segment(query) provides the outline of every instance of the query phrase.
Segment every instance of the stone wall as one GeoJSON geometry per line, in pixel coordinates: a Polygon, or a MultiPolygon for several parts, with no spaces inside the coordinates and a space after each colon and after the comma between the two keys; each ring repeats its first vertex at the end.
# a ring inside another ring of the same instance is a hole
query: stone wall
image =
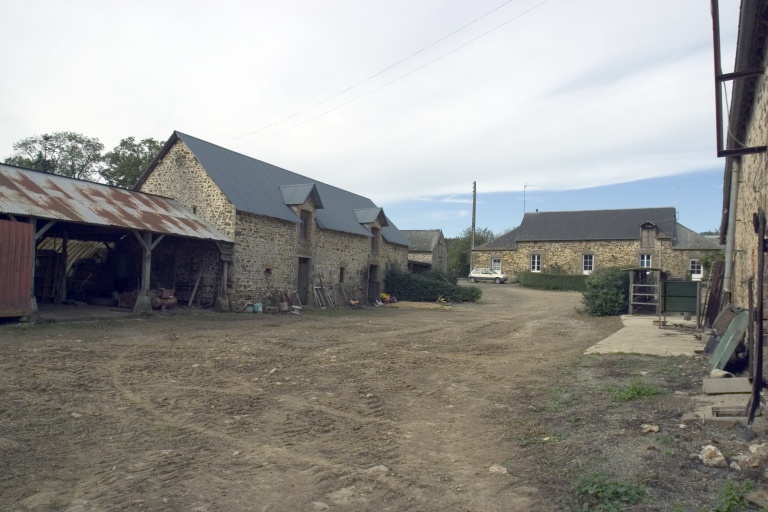
{"type": "Polygon", "coordinates": [[[408,253],[408,260],[422,263],[433,264],[433,252],[420,252],[412,251],[408,253]]]}
{"type": "MultiPolygon", "coordinates": [[[[753,227],[753,215],[761,208],[768,212],[768,154],[761,153],[741,156],[741,177],[738,192],[738,205],[736,211],[734,270],[732,285],[733,302],[742,307],[748,307],[748,295],[747,282],[750,277],[755,277],[758,245],[757,237],[753,227]]],[[[752,116],[747,126],[747,137],[743,142],[749,147],[768,144],[768,81],[763,74],[759,79],[755,93],[752,116]]]]}
{"type": "Polygon", "coordinates": [[[197,215],[205,220],[224,234],[232,238],[235,236],[235,220],[236,210],[232,204],[208,175],[206,171],[193,154],[181,141],[177,141],[157,165],[140,188],[140,191],[172,198],[197,215]]]}
{"type": "MultiPolygon", "coordinates": [[[[293,295],[298,286],[299,258],[310,258],[310,286],[321,282],[341,294],[338,284],[341,274],[340,268],[344,268],[344,290],[348,296],[364,299],[369,265],[380,265],[379,280],[383,283],[385,265],[390,262],[398,262],[403,268],[407,268],[407,247],[387,243],[382,238],[378,254],[371,254],[370,237],[328,230],[321,230],[314,221],[315,208],[311,198],[304,204],[291,206],[298,217],[301,209],[310,211],[314,215],[307,242],[301,240],[301,224],[244,212],[238,212],[211,179],[192,153],[181,141],[177,141],[160,162],[142,186],[141,191],[173,198],[225,234],[235,239],[233,259],[229,269],[227,287],[230,300],[235,310],[249,302],[264,302],[272,289],[281,289],[293,295]]],[[[215,256],[215,264],[206,267],[201,294],[213,297],[221,278],[218,251],[215,256]]],[[[190,255],[184,255],[179,261],[180,278],[187,280],[197,267],[188,261],[190,255]]],[[[310,304],[314,304],[314,295],[310,289],[310,304]]],[[[366,227],[381,227],[376,223],[366,227]]]]}
{"type": "Polygon", "coordinates": [[[630,268],[640,266],[640,254],[652,254],[652,266],[659,267],[677,277],[687,277],[691,258],[701,258],[707,251],[696,252],[672,249],[669,239],[657,239],[653,249],[641,248],[639,240],[633,241],[618,241],[544,242],[518,242],[514,251],[475,251],[474,267],[491,267],[492,258],[502,258],[501,271],[511,276],[523,271],[530,271],[530,254],[539,254],[541,258],[541,270],[545,271],[553,266],[557,266],[572,274],[582,274],[583,257],[586,253],[593,255],[593,268],[617,266],[630,268]]]}

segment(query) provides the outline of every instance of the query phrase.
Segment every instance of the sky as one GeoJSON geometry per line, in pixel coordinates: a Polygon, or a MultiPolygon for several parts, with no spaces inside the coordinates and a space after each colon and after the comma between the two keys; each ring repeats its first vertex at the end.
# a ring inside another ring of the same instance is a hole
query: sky
{"type": "MultiPolygon", "coordinates": [[[[0,160],[13,155],[13,143],[29,136],[70,130],[99,139],[109,151],[124,137],[167,139],[176,130],[372,199],[400,229],[440,229],[450,238],[471,227],[473,182],[477,188],[476,226],[498,234],[519,224],[525,212],[677,206],[680,223],[698,232],[719,227],[724,160],[716,158],[711,2],[704,0],[385,0],[232,0],[204,1],[0,0],[0,67],[0,160]]],[[[739,1],[720,0],[723,71],[733,69],[739,1]]]]}

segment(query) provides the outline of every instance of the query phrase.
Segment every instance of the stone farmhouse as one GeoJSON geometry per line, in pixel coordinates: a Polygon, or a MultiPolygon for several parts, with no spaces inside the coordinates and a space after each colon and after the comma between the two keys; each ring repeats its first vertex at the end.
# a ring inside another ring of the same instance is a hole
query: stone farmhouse
{"type": "Polygon", "coordinates": [[[677,222],[675,208],[666,208],[547,212],[530,212],[525,214],[520,226],[501,236],[473,249],[474,267],[487,267],[512,275],[525,271],[539,272],[555,269],[574,274],[589,274],[596,268],[618,266],[630,268],[639,267],[659,268],[677,277],[701,279],[703,274],[702,259],[707,255],[722,250],[717,243],[694,232],[677,222]]]}
{"type": "Polygon", "coordinates": [[[765,273],[767,269],[759,269],[757,263],[761,244],[758,238],[753,221],[758,212],[768,210],[768,155],[765,150],[768,143],[768,81],[765,76],[768,59],[768,2],[757,0],[742,0],[741,12],[734,69],[734,73],[740,73],[743,77],[732,80],[732,98],[727,130],[723,130],[728,136],[723,147],[718,147],[718,154],[725,157],[723,211],[720,233],[722,242],[726,247],[723,287],[724,301],[746,308],[749,303],[748,283],[756,278],[759,271],[765,273]]]}
{"type": "Polygon", "coordinates": [[[344,296],[361,300],[378,298],[387,264],[394,263],[406,268],[409,241],[370,199],[226,149],[180,132],[174,132],[161,151],[136,183],[134,190],[172,198],[233,241],[231,254],[222,253],[221,258],[226,262],[221,279],[225,281],[229,303],[257,302],[269,296],[272,289],[284,290],[294,300],[296,296],[302,304],[313,304],[316,298],[314,287],[320,285],[344,296]]]}
{"type": "Polygon", "coordinates": [[[444,236],[441,229],[435,229],[431,230],[401,230],[404,236],[409,240],[410,246],[408,254],[408,269],[414,273],[422,273],[432,270],[447,271],[447,250],[444,236]]]}

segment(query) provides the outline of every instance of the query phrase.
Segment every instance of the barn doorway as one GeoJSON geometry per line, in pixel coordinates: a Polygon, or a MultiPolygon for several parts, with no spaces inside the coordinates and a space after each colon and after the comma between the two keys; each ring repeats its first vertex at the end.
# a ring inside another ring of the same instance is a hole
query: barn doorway
{"type": "Polygon", "coordinates": [[[368,280],[368,293],[367,297],[369,302],[374,302],[379,299],[380,293],[379,270],[379,265],[369,265],[368,280]]]}
{"type": "Polygon", "coordinates": [[[306,258],[300,257],[298,263],[297,293],[302,304],[309,304],[310,275],[310,259],[306,258]]]}

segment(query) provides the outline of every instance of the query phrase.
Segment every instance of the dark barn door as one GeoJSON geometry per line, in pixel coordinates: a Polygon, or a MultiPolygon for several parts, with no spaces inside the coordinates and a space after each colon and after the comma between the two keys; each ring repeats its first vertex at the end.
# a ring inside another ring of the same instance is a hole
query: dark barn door
{"type": "Polygon", "coordinates": [[[297,293],[302,304],[305,305],[309,303],[310,268],[310,258],[299,258],[298,276],[297,283],[297,293]]]}
{"type": "Polygon", "coordinates": [[[7,317],[26,316],[32,313],[31,308],[33,249],[33,224],[0,220],[0,317],[7,317]]]}
{"type": "Polygon", "coordinates": [[[378,265],[369,265],[368,288],[368,297],[369,302],[374,302],[379,299],[380,293],[379,273],[379,269],[378,265]]]}

